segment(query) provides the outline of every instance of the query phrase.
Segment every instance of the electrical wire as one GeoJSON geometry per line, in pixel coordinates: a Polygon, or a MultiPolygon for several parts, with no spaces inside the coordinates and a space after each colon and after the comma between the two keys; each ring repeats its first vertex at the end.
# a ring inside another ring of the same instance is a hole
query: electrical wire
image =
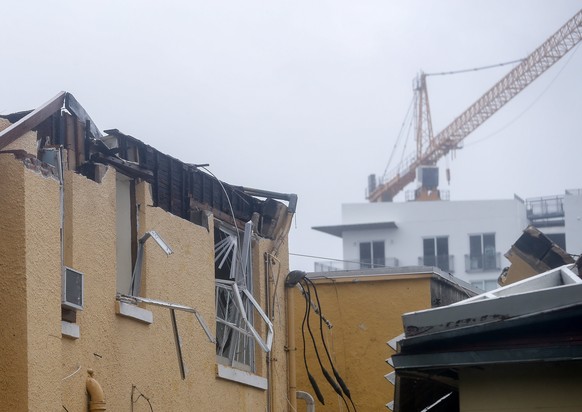
{"type": "MultiPolygon", "coordinates": [[[[210,171],[207,167],[203,166],[198,166],[204,170],[208,173],[218,182],[224,193],[227,200],[233,221],[233,225],[237,234],[237,238],[240,239],[240,233],[238,227],[236,223],[236,219],[233,207],[231,201],[230,197],[223,184],[217,177],[214,173],[210,171]]],[[[242,253],[238,247],[236,252],[240,254],[239,258],[242,262],[242,253]]]]}
{"type": "MultiPolygon", "coordinates": [[[[341,388],[335,380],[331,376],[323,364],[317,346],[316,341],[311,328],[310,323],[310,317],[311,307],[307,301],[307,325],[308,329],[313,345],[316,356],[322,373],[330,385],[334,390],[342,399],[348,411],[349,411],[349,407],[347,401],[346,401],[341,388]]],[[[302,281],[307,291],[308,300],[311,301],[311,296],[310,287],[308,282],[305,277],[302,281]]],[[[321,323],[321,316],[320,321],[321,323]]]]}
{"type": "MultiPolygon", "coordinates": [[[[333,324],[327,319],[324,317],[320,310],[313,301],[309,300],[311,306],[315,313],[322,317],[324,323],[325,323],[329,330],[333,329],[333,324]]],[[[305,289],[303,285],[299,284],[300,290],[303,296],[307,299],[305,289]]]]}
{"type": "MultiPolygon", "coordinates": [[[[292,256],[304,257],[331,261],[347,263],[351,263],[355,264],[360,265],[361,268],[366,268],[366,265],[370,266],[369,262],[358,261],[346,260],[339,259],[320,256],[303,254],[289,252],[288,254],[292,256]]],[[[376,264],[375,262],[373,268],[384,268],[391,267],[391,266],[376,264]]]]}
{"type": "MultiPolygon", "coordinates": [[[[281,314],[279,302],[277,299],[277,291],[280,278],[281,270],[281,264],[280,260],[273,255],[269,253],[267,253],[267,257],[275,260],[277,264],[278,268],[276,278],[275,277],[274,289],[271,308],[277,307],[277,311],[280,318],[281,314]]],[[[269,262],[269,267],[272,272],[272,265],[270,261],[269,262]]],[[[274,315],[273,313],[273,317],[274,319],[274,315]]]]}
{"type": "Polygon", "coordinates": [[[62,381],[63,381],[70,378],[71,377],[80,371],[81,367],[80,364],[77,369],[74,372],[67,376],[63,378],[62,377],[62,381]]]}
{"type": "Polygon", "coordinates": [[[302,332],[303,352],[303,357],[307,375],[309,380],[316,395],[316,396],[322,405],[326,405],[325,404],[324,398],[315,379],[311,374],[307,363],[306,352],[305,328],[305,324],[308,317],[309,310],[309,302],[307,298],[305,300],[305,311],[302,323],[301,332],[302,332]]]}
{"type": "Polygon", "coordinates": [[[350,390],[349,389],[335,367],[330,354],[324,337],[323,330],[323,318],[322,314],[321,305],[318,294],[316,286],[311,279],[305,278],[306,282],[308,282],[313,288],[319,310],[320,328],[320,332],[322,341],[327,357],[332,369],[332,371],[337,381],[340,386],[343,393],[347,396],[351,403],[354,411],[358,411],[352,399],[350,390]]]}
{"type": "Polygon", "coordinates": [[[153,412],[153,408],[149,398],[144,395],[135,385],[132,385],[131,398],[131,411],[133,412],[134,408],[134,406],[133,406],[140,398],[144,398],[147,402],[150,408],[150,411],[153,412]],[[134,401],[134,393],[136,390],[139,394],[139,395],[134,401]]]}

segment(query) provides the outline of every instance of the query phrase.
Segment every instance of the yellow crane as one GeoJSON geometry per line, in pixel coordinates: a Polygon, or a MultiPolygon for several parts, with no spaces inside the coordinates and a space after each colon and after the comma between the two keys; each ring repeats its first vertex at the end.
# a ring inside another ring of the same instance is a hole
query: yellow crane
{"type": "MultiPolygon", "coordinates": [[[[415,96],[416,134],[416,152],[402,162],[395,172],[389,176],[383,176],[378,183],[374,175],[370,175],[368,182],[368,194],[367,199],[371,202],[391,201],[405,186],[414,181],[419,167],[435,166],[437,161],[453,150],[460,148],[459,144],[472,132],[571,50],[582,38],[582,10],[580,10],[557,31],[476,101],[435,136],[433,135],[429,103],[426,85],[426,76],[423,72],[417,78],[414,86],[415,96]]],[[[420,189],[420,199],[434,199],[432,193],[436,192],[434,173],[420,189]]],[[[436,179],[438,183],[438,169],[436,179]]]]}

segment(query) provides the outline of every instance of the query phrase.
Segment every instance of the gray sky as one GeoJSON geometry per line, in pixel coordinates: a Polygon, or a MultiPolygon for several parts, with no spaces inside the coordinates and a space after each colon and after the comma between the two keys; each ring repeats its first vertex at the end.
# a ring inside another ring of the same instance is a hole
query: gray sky
{"type": "MultiPolygon", "coordinates": [[[[435,72],[484,66],[526,57],[582,7],[581,0],[393,1],[298,0],[293,1],[163,1],[13,1],[2,6],[2,80],[0,84],[0,114],[35,108],[63,90],[73,93],[101,129],[116,128],[188,163],[210,163],[212,172],[228,183],[299,194],[299,207],[290,239],[290,252],[341,259],[341,239],[310,230],[312,226],[341,223],[341,203],[362,202],[368,173],[382,174],[412,96],[412,81],[418,71],[435,72]]],[[[560,194],[566,189],[582,187],[580,175],[582,92],[582,54],[577,47],[465,140],[465,146],[450,163],[452,181],[450,186],[451,200],[513,198],[560,194]]],[[[444,127],[508,71],[510,66],[476,73],[429,78],[428,85],[435,133],[444,127]]],[[[291,269],[313,270],[313,260],[292,256],[291,269]]]]}

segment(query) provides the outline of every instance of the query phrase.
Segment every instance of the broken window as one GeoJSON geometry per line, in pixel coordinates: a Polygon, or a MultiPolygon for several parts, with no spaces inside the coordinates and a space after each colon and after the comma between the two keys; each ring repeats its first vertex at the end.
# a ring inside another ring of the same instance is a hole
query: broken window
{"type": "Polygon", "coordinates": [[[216,327],[216,349],[219,362],[251,372],[255,372],[255,341],[264,351],[269,352],[271,347],[273,332],[271,323],[253,296],[252,243],[252,222],[247,222],[244,232],[219,224],[215,229],[216,327]],[[259,315],[266,325],[267,338],[263,339],[256,330],[254,321],[255,313],[259,315]]]}
{"type": "Polygon", "coordinates": [[[364,268],[385,267],[385,245],[384,241],[375,241],[371,242],[364,242],[360,243],[360,268],[364,268]]]}
{"type": "Polygon", "coordinates": [[[444,236],[440,237],[423,238],[423,252],[422,265],[429,266],[435,266],[444,271],[448,272],[453,270],[450,261],[448,242],[448,237],[444,236]]]}

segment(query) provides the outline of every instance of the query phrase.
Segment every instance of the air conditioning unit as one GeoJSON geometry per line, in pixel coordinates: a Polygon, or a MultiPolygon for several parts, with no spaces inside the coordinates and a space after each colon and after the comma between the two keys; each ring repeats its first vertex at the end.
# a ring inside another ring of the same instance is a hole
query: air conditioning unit
{"type": "Polygon", "coordinates": [[[84,286],[84,274],[69,267],[64,267],[62,278],[62,306],[74,310],[82,310],[84,302],[83,290],[84,286]]]}

